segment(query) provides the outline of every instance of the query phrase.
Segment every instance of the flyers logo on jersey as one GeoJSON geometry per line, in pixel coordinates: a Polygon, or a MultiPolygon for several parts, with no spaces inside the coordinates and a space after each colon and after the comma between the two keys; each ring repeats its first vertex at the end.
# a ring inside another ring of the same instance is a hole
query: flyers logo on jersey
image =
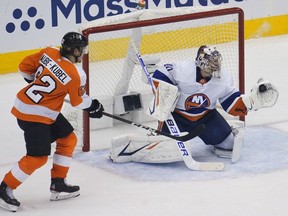
{"type": "Polygon", "coordinates": [[[187,110],[195,108],[208,107],[210,106],[210,101],[208,97],[204,94],[194,94],[190,96],[186,99],[185,104],[185,109],[187,110]]]}
{"type": "Polygon", "coordinates": [[[86,90],[85,91],[85,86],[80,86],[78,90],[78,94],[79,96],[83,96],[85,94],[86,90]]]}

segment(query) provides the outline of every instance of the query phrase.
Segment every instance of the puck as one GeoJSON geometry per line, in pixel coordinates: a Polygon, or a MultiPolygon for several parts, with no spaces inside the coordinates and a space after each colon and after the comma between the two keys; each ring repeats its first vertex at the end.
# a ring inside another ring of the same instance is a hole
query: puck
{"type": "Polygon", "coordinates": [[[261,84],[259,87],[259,92],[264,92],[268,89],[267,88],[265,84],[261,84]]]}

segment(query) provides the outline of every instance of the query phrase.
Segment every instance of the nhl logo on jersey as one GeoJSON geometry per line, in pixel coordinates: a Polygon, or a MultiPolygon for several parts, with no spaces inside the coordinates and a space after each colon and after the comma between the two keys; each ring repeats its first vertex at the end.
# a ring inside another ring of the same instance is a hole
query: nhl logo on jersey
{"type": "Polygon", "coordinates": [[[185,100],[185,109],[188,110],[195,108],[205,107],[209,107],[210,105],[210,101],[208,97],[204,94],[194,94],[190,96],[185,100]]]}

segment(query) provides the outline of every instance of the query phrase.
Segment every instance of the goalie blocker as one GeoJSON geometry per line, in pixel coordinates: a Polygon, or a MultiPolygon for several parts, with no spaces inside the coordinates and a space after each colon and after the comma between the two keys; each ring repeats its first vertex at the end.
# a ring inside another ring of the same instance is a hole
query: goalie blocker
{"type": "Polygon", "coordinates": [[[160,81],[157,88],[148,110],[147,109],[147,114],[152,116],[155,119],[162,122],[166,120],[170,117],[171,117],[171,112],[173,112],[176,106],[176,104],[179,98],[180,94],[177,87],[166,82],[160,81]]]}

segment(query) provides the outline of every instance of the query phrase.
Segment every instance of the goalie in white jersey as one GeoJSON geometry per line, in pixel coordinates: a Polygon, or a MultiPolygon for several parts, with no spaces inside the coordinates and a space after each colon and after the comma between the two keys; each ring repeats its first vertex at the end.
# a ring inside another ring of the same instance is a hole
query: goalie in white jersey
{"type": "MultiPolygon", "coordinates": [[[[216,104],[220,103],[224,111],[234,116],[245,116],[249,110],[257,110],[261,108],[273,106],[276,102],[278,97],[278,91],[272,84],[260,78],[250,94],[244,95],[235,87],[230,73],[221,67],[222,63],[222,55],[213,47],[203,45],[198,50],[195,61],[184,61],[176,63],[165,64],[157,69],[153,76],[153,81],[157,89],[154,99],[149,109],[150,115],[159,121],[159,125],[158,129],[163,132],[170,133],[165,121],[172,115],[178,127],[181,132],[191,132],[201,124],[205,124],[205,131],[198,136],[206,145],[210,145],[212,150],[220,157],[231,158],[232,162],[237,162],[240,156],[240,152],[243,136],[244,123],[240,121],[227,122],[216,108],[216,104]]],[[[129,135],[124,135],[119,137],[113,138],[110,157],[113,161],[119,163],[132,161],[139,162],[154,163],[173,162],[183,160],[174,141],[160,136],[142,138],[129,135]]]]}

